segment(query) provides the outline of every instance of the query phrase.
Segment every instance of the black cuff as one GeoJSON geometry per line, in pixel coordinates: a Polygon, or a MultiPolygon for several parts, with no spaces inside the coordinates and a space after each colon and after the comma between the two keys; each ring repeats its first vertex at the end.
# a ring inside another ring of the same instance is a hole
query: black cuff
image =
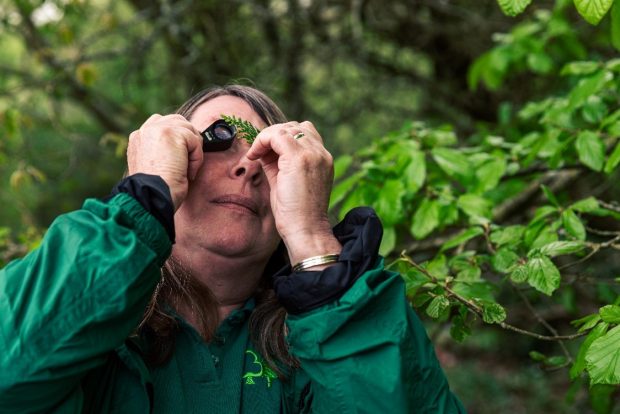
{"type": "Polygon", "coordinates": [[[174,208],[169,188],[161,176],[138,173],[125,178],[118,183],[112,190],[110,196],[103,200],[107,200],[119,193],[127,193],[137,200],[142,206],[160,222],[166,231],[171,242],[174,243],[175,239],[174,218],[174,208]]]}
{"type": "Polygon", "coordinates": [[[273,286],[280,302],[290,314],[299,314],[317,308],[340,298],[349,287],[366,271],[372,269],[376,262],[383,231],[381,223],[374,210],[368,207],[359,207],[352,210],[345,216],[344,220],[334,227],[333,233],[343,246],[338,263],[320,271],[313,271],[291,272],[290,266],[283,268],[273,276],[273,286]]]}

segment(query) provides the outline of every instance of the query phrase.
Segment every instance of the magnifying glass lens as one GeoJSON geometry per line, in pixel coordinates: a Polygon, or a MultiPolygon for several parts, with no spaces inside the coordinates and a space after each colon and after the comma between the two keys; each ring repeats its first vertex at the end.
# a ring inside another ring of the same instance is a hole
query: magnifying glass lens
{"type": "Polygon", "coordinates": [[[228,140],[234,138],[234,134],[232,130],[226,125],[217,125],[213,130],[214,135],[219,139],[226,140],[228,140]]]}

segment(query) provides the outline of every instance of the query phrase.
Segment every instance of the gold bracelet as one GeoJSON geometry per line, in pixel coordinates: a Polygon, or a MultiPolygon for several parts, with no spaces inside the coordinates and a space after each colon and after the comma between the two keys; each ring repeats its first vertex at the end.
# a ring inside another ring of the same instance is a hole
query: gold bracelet
{"type": "Polygon", "coordinates": [[[328,254],[326,255],[314,256],[303,260],[294,265],[291,269],[295,272],[303,271],[309,268],[320,265],[327,264],[336,263],[339,259],[339,254],[328,254]]]}

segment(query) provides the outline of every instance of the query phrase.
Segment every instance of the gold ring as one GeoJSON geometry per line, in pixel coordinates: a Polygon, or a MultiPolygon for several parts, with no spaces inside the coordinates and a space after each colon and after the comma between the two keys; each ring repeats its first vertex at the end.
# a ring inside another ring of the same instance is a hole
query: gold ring
{"type": "Polygon", "coordinates": [[[300,132],[298,133],[294,135],[293,134],[293,138],[297,140],[298,139],[303,137],[306,135],[302,132],[300,132]]]}

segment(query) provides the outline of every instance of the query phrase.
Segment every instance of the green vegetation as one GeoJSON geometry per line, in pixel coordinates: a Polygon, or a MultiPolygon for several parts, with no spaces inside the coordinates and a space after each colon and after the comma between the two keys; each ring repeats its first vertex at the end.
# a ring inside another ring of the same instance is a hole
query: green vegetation
{"type": "MultiPolygon", "coordinates": [[[[77,208],[86,197],[103,197],[123,172],[127,136],[154,112],[170,112],[195,91],[214,84],[250,80],[276,99],[291,120],[312,120],[335,157],[336,180],[330,207],[334,220],[356,205],[372,205],[378,212],[386,229],[381,250],[389,267],[403,273],[410,301],[424,320],[454,387],[472,413],[619,413],[618,388],[620,381],[620,107],[620,0],[376,1],[346,3],[290,0],[212,1],[0,0],[0,204],[0,265],[36,247],[44,230],[56,215],[77,208]]],[[[248,137],[255,133],[230,120],[248,137]]]]}
{"type": "Polygon", "coordinates": [[[230,125],[236,126],[238,133],[238,138],[246,140],[251,145],[260,131],[249,122],[250,121],[240,119],[234,116],[230,116],[222,115],[222,119],[230,125]]]}

